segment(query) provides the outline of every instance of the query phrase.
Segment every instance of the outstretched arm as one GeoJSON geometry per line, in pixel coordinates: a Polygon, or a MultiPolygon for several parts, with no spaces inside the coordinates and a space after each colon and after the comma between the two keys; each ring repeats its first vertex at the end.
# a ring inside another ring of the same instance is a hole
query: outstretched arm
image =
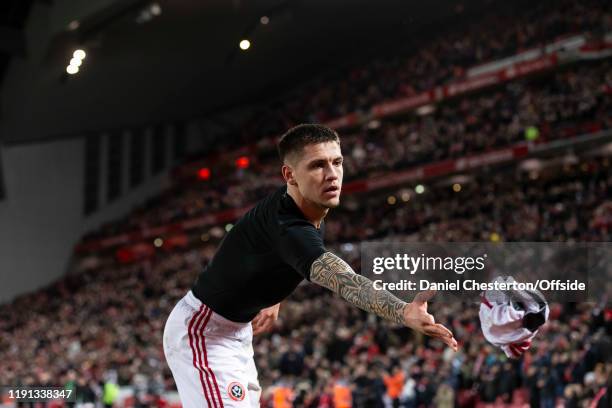
{"type": "Polygon", "coordinates": [[[427,312],[427,300],[433,296],[434,291],[420,292],[412,303],[405,303],[387,291],[374,289],[372,281],[366,277],[356,274],[350,266],[343,260],[330,252],[326,252],[314,261],[311,268],[310,280],[337,293],[350,303],[366,311],[374,313],[382,318],[404,325],[429,336],[438,338],[452,348],[457,350],[457,344],[451,332],[441,324],[436,324],[432,315],[427,312]]]}

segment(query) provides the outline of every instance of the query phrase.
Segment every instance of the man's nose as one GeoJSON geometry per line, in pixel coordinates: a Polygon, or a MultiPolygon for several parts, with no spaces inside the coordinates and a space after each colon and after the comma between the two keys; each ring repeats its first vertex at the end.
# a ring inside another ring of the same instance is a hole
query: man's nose
{"type": "Polygon", "coordinates": [[[332,165],[328,165],[327,168],[326,174],[325,176],[326,180],[335,180],[339,178],[338,173],[338,171],[336,167],[332,165]]]}

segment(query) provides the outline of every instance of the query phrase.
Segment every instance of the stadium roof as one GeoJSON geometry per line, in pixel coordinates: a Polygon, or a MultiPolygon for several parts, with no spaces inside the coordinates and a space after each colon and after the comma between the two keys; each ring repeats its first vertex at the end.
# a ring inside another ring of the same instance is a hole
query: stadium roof
{"type": "MultiPolygon", "coordinates": [[[[498,7],[502,2],[495,0],[435,0],[424,2],[397,0],[206,0],[157,1],[145,0],[93,0],[85,2],[75,0],[33,1],[7,0],[1,6],[18,9],[21,23],[13,33],[22,28],[28,11],[32,5],[23,34],[26,46],[23,54],[11,50],[12,61],[4,73],[1,97],[0,136],[6,143],[74,135],[84,132],[201,116],[216,118],[220,125],[231,128],[232,123],[215,114],[236,106],[255,103],[271,98],[325,71],[336,70],[354,60],[365,61],[375,53],[397,53],[397,48],[415,46],[415,35],[431,34],[473,13],[480,13],[484,7],[498,7]],[[88,52],[78,74],[69,77],[65,71],[73,51],[80,46],[88,52]],[[253,44],[247,52],[239,51],[238,42],[247,37],[253,44]],[[269,16],[268,25],[261,24],[261,16],[269,16]],[[157,4],[160,10],[151,10],[151,4],[157,4]]],[[[8,60],[6,56],[0,62],[0,76],[8,60]]],[[[0,20],[7,27],[7,20],[0,20]]]]}

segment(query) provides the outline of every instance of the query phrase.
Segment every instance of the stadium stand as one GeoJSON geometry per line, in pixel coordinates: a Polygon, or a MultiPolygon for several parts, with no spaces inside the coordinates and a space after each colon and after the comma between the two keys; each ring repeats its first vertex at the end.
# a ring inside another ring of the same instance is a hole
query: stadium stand
{"type": "MultiPolygon", "coordinates": [[[[290,126],[303,121],[324,122],[356,112],[363,112],[392,99],[409,97],[467,78],[471,68],[586,31],[592,45],[612,30],[611,2],[592,0],[577,3],[544,1],[525,16],[490,16],[481,24],[423,44],[415,55],[380,61],[320,79],[255,113],[244,125],[241,142],[252,144],[249,169],[234,169],[234,159],[242,150],[231,144],[176,169],[175,187],[130,215],[86,236],[77,250],[75,272],[46,289],[20,297],[0,309],[0,383],[68,385],[77,391],[79,405],[105,401],[112,383],[122,387],[114,402],[125,406],[176,406],[173,380],[163,358],[161,335],[166,317],[177,300],[183,296],[239,212],[280,184],[272,137],[290,126]],[[217,166],[209,181],[195,178],[197,168],[210,162],[217,166]],[[192,222],[192,229],[174,228],[182,222],[192,222]]],[[[409,112],[352,125],[343,135],[347,185],[342,207],[327,219],[327,242],[359,271],[358,242],[389,237],[426,242],[447,241],[610,241],[611,159],[605,149],[567,154],[538,171],[521,171],[516,161],[556,141],[571,144],[581,139],[610,138],[612,74],[610,60],[603,57],[588,61],[577,60],[452,97],[423,114],[409,112]],[[460,191],[455,191],[441,178],[434,178],[422,195],[410,188],[433,166],[437,177],[452,175],[461,160],[499,152],[522,152],[499,170],[484,166],[464,172],[460,191]],[[422,172],[405,183],[371,183],[390,175],[412,174],[417,168],[422,172]]],[[[453,330],[462,347],[454,354],[437,343],[367,315],[321,289],[305,283],[283,305],[277,329],[255,341],[256,360],[263,389],[262,407],[284,407],[483,406],[610,406],[610,342],[612,313],[600,304],[553,304],[551,317],[531,351],[522,360],[510,361],[484,341],[478,326],[477,306],[461,304],[433,304],[435,316],[453,330]]]]}
{"type": "MultiPolygon", "coordinates": [[[[443,350],[442,344],[429,344],[426,339],[411,337],[411,331],[372,319],[319,289],[305,284],[284,306],[278,330],[256,342],[257,360],[263,385],[272,396],[279,387],[287,387],[310,407],[338,382],[346,381],[355,399],[372,398],[380,403],[385,396],[384,375],[397,366],[409,375],[402,398],[412,404],[444,397],[437,386],[448,383],[447,391],[463,401],[477,398],[484,403],[500,399],[519,404],[522,398],[567,398],[566,394],[575,399],[593,398],[609,378],[609,314],[595,305],[553,305],[554,315],[528,360],[512,364],[486,344],[478,330],[477,308],[446,304],[435,312],[456,332],[462,348],[456,355],[443,350]],[[547,387],[533,386],[524,374],[552,381],[547,387]],[[553,370],[560,375],[552,378],[545,371],[553,370]],[[335,310],[332,317],[322,311],[335,310]]],[[[164,367],[160,336],[150,335],[159,332],[172,305],[190,285],[201,264],[207,262],[214,250],[215,242],[157,256],[149,261],[119,267],[115,265],[68,277],[45,291],[20,298],[2,309],[2,340],[3,381],[11,383],[19,378],[25,383],[67,382],[77,372],[95,385],[88,395],[102,392],[99,384],[114,378],[122,385],[131,385],[145,377],[150,390],[171,389],[171,377],[164,367]],[[37,365],[36,378],[30,375],[32,361],[37,365]],[[27,304],[26,323],[21,325],[23,313],[27,304]]],[[[446,187],[411,200],[409,205],[384,205],[387,194],[373,196],[352,211],[345,211],[329,220],[330,242],[350,260],[350,254],[340,245],[366,238],[415,234],[419,240],[486,240],[494,233],[505,239],[538,240],[610,240],[608,225],[595,222],[596,208],[610,196],[612,179],[608,158],[583,161],[563,170],[550,172],[553,177],[535,180],[520,174],[470,184],[458,194],[446,187]],[[363,219],[360,227],[346,220],[363,219]],[[508,211],[516,217],[501,217],[508,211]]]]}
{"type": "MultiPolygon", "coordinates": [[[[509,83],[480,95],[461,98],[441,107],[431,115],[423,116],[415,115],[378,123],[376,129],[367,128],[343,137],[343,149],[345,153],[345,180],[349,181],[391,171],[397,171],[426,163],[436,162],[510,146],[526,140],[526,134],[531,127],[538,134],[535,143],[545,143],[553,140],[569,138],[610,128],[612,124],[609,114],[612,101],[607,85],[610,80],[610,61],[603,61],[594,65],[578,66],[547,76],[509,83]]],[[[276,154],[272,146],[259,148],[251,158],[252,169],[234,171],[234,163],[230,161],[218,165],[220,175],[206,181],[207,190],[202,191],[203,182],[195,178],[196,170],[192,165],[188,166],[190,178],[137,211],[127,219],[108,225],[89,238],[154,227],[229,209],[245,207],[245,203],[252,203],[281,181],[276,168],[276,154]]],[[[197,161],[207,164],[207,159],[197,161]]]]}

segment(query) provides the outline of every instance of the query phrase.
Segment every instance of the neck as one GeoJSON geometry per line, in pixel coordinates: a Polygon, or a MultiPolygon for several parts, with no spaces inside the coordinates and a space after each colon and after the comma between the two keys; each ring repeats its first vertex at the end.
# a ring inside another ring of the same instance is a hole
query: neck
{"type": "Polygon", "coordinates": [[[329,209],[321,206],[303,197],[300,193],[296,186],[287,185],[287,192],[294,201],[305,217],[311,223],[318,229],[322,221],[326,215],[329,209]]]}

